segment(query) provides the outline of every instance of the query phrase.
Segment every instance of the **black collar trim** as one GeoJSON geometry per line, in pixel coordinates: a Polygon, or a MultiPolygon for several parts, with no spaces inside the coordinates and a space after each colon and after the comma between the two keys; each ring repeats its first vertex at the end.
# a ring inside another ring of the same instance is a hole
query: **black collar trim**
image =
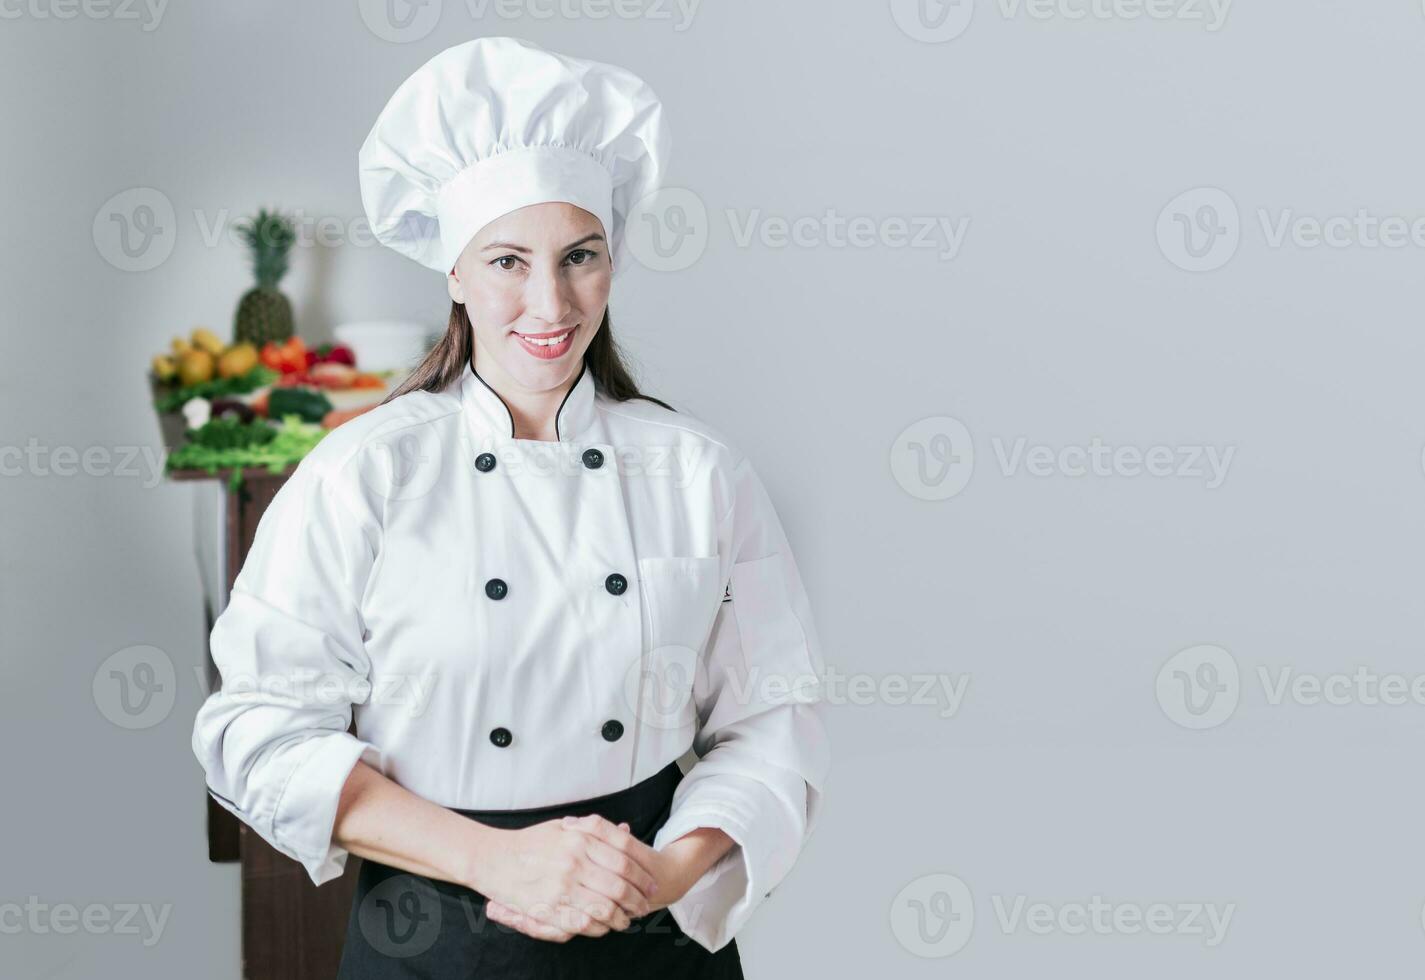
{"type": "MultiPolygon", "coordinates": [[[[475,378],[489,390],[501,404],[510,420],[510,438],[515,439],[515,426],[512,412],[502,396],[480,376],[473,364],[473,350],[469,362],[471,371],[475,378]]],[[[587,361],[582,361],[581,366],[581,371],[567,391],[561,402],[556,414],[556,441],[562,441],[560,433],[560,421],[563,410],[574,390],[582,380],[588,369],[587,361]]]]}

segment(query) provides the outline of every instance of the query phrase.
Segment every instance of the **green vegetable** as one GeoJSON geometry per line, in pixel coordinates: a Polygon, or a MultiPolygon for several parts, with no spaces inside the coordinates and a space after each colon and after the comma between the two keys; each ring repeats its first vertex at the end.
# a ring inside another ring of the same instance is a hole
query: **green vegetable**
{"type": "Polygon", "coordinates": [[[168,455],[166,470],[200,470],[215,475],[219,470],[230,469],[229,485],[234,491],[241,486],[243,468],[264,467],[270,472],[276,474],[301,461],[328,432],[318,425],[306,423],[296,416],[288,416],[276,430],[266,425],[274,434],[272,439],[264,443],[230,448],[215,448],[192,441],[168,455]]]}
{"type": "Polygon", "coordinates": [[[270,443],[277,437],[277,430],[264,422],[244,423],[235,419],[213,419],[197,430],[189,430],[188,435],[190,441],[207,448],[218,450],[239,448],[270,443]]]}
{"type": "Polygon", "coordinates": [[[332,409],[332,402],[321,392],[312,389],[292,387],[294,388],[274,388],[269,393],[268,416],[274,418],[296,415],[308,422],[320,422],[332,409]]]}
{"type": "Polygon", "coordinates": [[[159,413],[178,412],[186,402],[195,397],[216,398],[249,393],[270,384],[277,379],[278,373],[262,365],[258,365],[245,374],[235,378],[219,378],[193,385],[179,388],[161,395],[155,401],[155,408],[159,413]]]}

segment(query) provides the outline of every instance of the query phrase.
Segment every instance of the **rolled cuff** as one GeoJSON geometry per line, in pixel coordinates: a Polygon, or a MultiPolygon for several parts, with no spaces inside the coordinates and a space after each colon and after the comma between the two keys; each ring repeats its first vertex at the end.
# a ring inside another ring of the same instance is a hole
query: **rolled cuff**
{"type": "Polygon", "coordinates": [[[655,837],[654,848],[658,850],[682,836],[701,827],[722,830],[736,845],[708,870],[681,899],[669,905],[669,912],[685,934],[713,953],[727,945],[794,864],[802,845],[806,823],[804,794],[799,806],[753,779],[725,773],[695,781],[683,799],[676,802],[669,819],[655,837]]]}
{"type": "Polygon", "coordinates": [[[380,749],[345,732],[318,736],[320,743],[303,762],[292,771],[274,808],[271,843],[281,851],[302,864],[315,886],[342,875],[349,851],[331,841],[341,793],[347,779],[359,760],[384,773],[384,757],[380,749]]]}

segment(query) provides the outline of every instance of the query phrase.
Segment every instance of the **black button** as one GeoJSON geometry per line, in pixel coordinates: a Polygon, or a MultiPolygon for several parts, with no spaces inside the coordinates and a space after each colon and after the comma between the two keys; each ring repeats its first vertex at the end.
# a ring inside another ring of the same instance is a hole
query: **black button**
{"type": "Polygon", "coordinates": [[[590,448],[585,451],[582,455],[583,464],[590,469],[597,469],[602,466],[604,459],[602,452],[596,449],[590,448]]]}
{"type": "Polygon", "coordinates": [[[512,741],[512,734],[507,728],[501,727],[497,727],[490,732],[490,740],[495,746],[503,748],[509,746],[512,741]]]}
{"type": "Polygon", "coordinates": [[[490,599],[497,600],[503,599],[508,594],[508,588],[506,583],[502,580],[498,578],[491,578],[485,585],[485,593],[490,599]]]}
{"type": "Polygon", "coordinates": [[[607,576],[605,583],[607,591],[614,595],[620,595],[627,589],[627,580],[621,575],[616,572],[607,576]]]}
{"type": "Polygon", "coordinates": [[[482,472],[488,472],[496,467],[496,457],[492,454],[487,452],[481,454],[476,457],[475,464],[477,469],[482,472]]]}
{"type": "Polygon", "coordinates": [[[602,737],[607,741],[612,742],[616,741],[620,738],[624,731],[624,726],[617,720],[609,720],[604,723],[601,730],[602,737]]]}

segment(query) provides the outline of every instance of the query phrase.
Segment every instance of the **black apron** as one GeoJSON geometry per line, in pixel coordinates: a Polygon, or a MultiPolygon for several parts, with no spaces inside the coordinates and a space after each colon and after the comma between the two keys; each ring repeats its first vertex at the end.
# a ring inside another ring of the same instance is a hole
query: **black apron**
{"type": "MultiPolygon", "coordinates": [[[[485,918],[486,897],[463,886],[414,874],[369,860],[362,861],[337,980],[394,980],[399,977],[432,980],[572,980],[579,978],[739,980],[743,977],[735,940],[713,954],[684,934],[665,907],[633,921],[626,931],[611,930],[601,938],[577,935],[562,944],[533,938],[485,918]]],[[[683,776],[675,761],[657,774],[625,790],[585,801],[533,809],[497,811],[453,811],[493,827],[516,830],[563,816],[596,813],[614,823],[627,822],[633,835],[649,846],[668,817],[673,791],[683,776]]]]}

